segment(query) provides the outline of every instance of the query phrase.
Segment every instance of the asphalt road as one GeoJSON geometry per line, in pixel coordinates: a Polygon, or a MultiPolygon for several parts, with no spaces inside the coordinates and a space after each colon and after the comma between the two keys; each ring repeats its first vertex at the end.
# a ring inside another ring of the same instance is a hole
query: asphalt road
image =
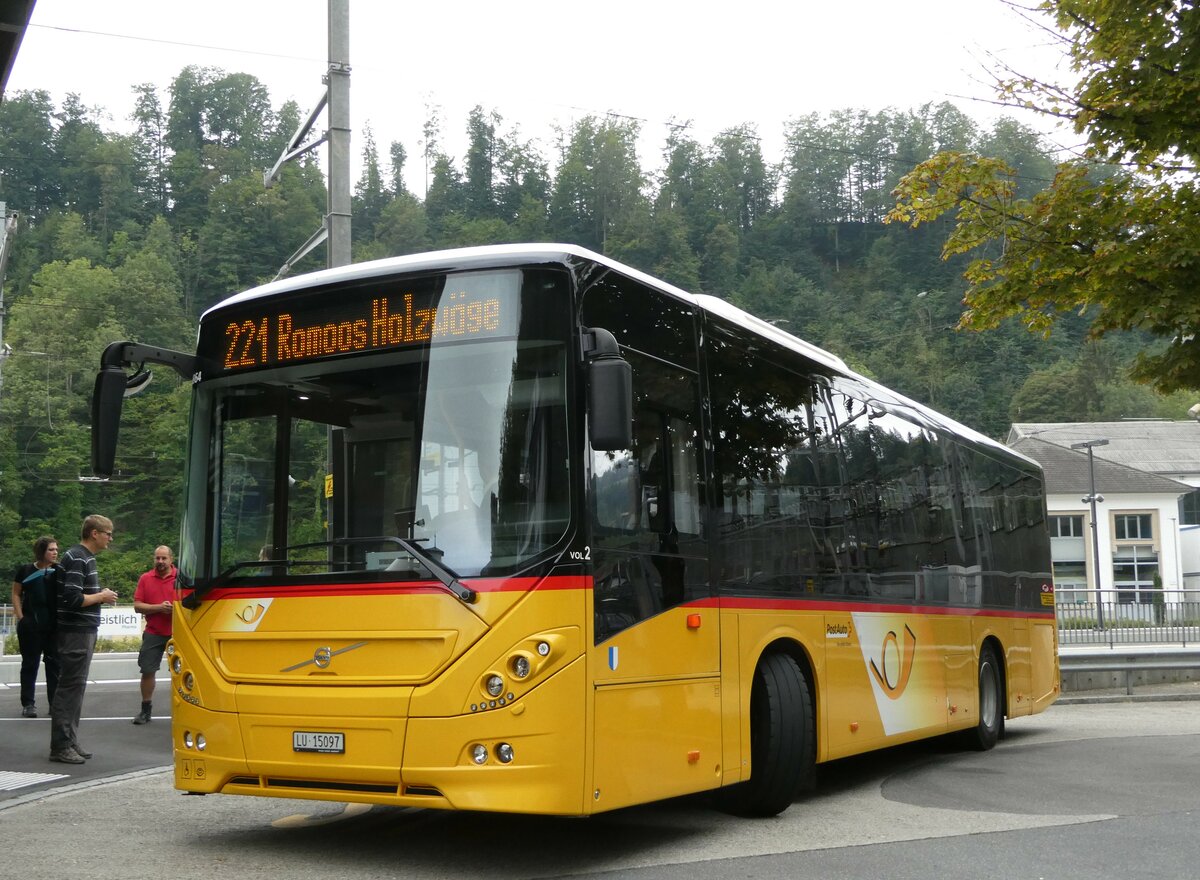
{"type": "Polygon", "coordinates": [[[28,880],[82,876],[93,878],[282,878],[639,878],[666,880],[799,877],[858,878],[1080,878],[1194,878],[1200,859],[1200,701],[1058,705],[1041,716],[1009,722],[1007,738],[990,753],[962,752],[944,740],[909,746],[822,766],[819,790],[773,820],[741,820],[715,812],[700,798],[666,802],[581,820],[428,811],[275,799],[184,796],[172,789],[169,774],[169,722],[164,716],[144,727],[129,724],[139,705],[135,681],[91,684],[80,738],[97,756],[82,768],[48,763],[48,721],[19,719],[15,688],[0,689],[0,781],[14,773],[61,773],[67,776],[0,792],[0,859],[5,875],[28,880]]]}

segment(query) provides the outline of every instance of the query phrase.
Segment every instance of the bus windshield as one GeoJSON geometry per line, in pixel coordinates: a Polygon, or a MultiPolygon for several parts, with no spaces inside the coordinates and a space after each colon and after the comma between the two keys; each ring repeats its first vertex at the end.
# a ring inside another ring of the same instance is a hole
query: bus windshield
{"type": "MultiPolygon", "coordinates": [[[[199,385],[196,392],[180,570],[186,584],[212,587],[224,581],[288,583],[429,580],[430,560],[462,577],[512,574],[527,569],[561,541],[567,531],[570,506],[566,407],[569,297],[565,272],[504,270],[427,280],[422,290],[431,297],[429,311],[436,316],[439,297],[464,297],[464,291],[485,290],[502,306],[512,329],[465,340],[453,337],[336,358],[300,358],[297,364],[230,374],[199,385]]],[[[378,297],[378,284],[360,295],[378,297]]]]}

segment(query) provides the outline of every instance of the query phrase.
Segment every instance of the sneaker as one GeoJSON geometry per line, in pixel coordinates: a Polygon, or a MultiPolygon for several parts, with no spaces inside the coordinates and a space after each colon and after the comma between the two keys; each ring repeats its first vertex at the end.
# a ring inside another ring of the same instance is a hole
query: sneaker
{"type": "Polygon", "coordinates": [[[149,711],[142,711],[132,719],[132,723],[136,725],[141,725],[149,723],[153,720],[149,711]]]}
{"type": "Polygon", "coordinates": [[[74,752],[82,758],[87,759],[93,758],[93,753],[84,749],[84,748],[75,742],[71,748],[74,752]]]}
{"type": "Polygon", "coordinates": [[[22,710],[22,717],[29,718],[37,718],[36,710],[34,705],[25,705],[22,710]]]}
{"type": "Polygon", "coordinates": [[[52,751],[49,756],[50,761],[76,765],[85,763],[85,758],[71,747],[66,748],[58,751],[52,751]]]}

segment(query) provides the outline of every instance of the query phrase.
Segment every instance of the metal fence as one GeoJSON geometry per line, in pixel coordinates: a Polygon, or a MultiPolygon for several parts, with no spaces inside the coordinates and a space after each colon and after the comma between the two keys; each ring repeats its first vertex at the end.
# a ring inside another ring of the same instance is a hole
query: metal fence
{"type": "Polygon", "coordinates": [[[1056,611],[1060,645],[1177,644],[1185,646],[1200,644],[1200,600],[1174,603],[1128,604],[1120,602],[1057,604],[1056,611]]]}

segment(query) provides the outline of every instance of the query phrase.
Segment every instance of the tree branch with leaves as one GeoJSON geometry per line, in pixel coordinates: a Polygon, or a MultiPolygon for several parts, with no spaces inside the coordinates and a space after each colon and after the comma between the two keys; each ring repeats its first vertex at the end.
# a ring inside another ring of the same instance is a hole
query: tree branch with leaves
{"type": "Polygon", "coordinates": [[[950,215],[956,221],[943,247],[943,257],[972,254],[964,276],[968,283],[960,328],[985,331],[1014,316],[1032,331],[1047,335],[1065,312],[1088,315],[1093,339],[1114,331],[1140,329],[1162,340],[1160,347],[1139,354],[1131,375],[1165,392],[1200,386],[1200,194],[1194,169],[1200,144],[1200,20],[1193,0],[1163,3],[1144,0],[1047,0],[1031,11],[1048,15],[1064,39],[1077,82],[1071,88],[1019,76],[999,82],[1000,101],[1069,120],[1088,143],[1082,156],[1059,165],[1050,185],[1028,198],[1015,198],[1018,174],[1003,162],[975,154],[943,152],[916,166],[893,191],[897,201],[886,220],[916,226],[950,215]]]}

